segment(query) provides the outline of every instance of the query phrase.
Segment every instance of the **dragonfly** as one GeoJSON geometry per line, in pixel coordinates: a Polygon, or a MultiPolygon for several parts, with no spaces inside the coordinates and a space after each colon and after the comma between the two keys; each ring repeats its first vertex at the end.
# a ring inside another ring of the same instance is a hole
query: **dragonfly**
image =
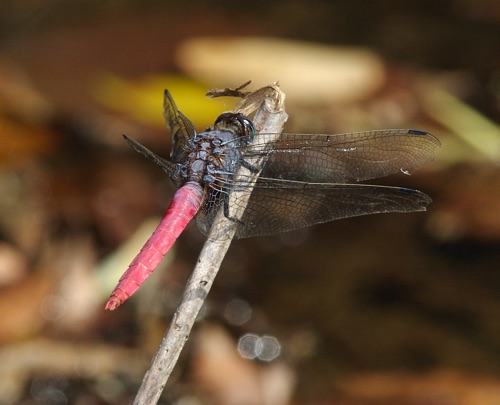
{"type": "Polygon", "coordinates": [[[428,132],[411,129],[386,129],[330,135],[286,133],[257,135],[251,119],[239,113],[225,113],[219,116],[212,127],[198,134],[192,122],[179,111],[169,91],[164,92],[164,116],[172,138],[172,148],[169,160],[162,158],[137,142],[125,136],[126,141],[137,151],[162,168],[178,188],[161,222],[121,278],[106,304],[105,309],[114,310],[132,296],[157,266],[191,220],[196,216],[198,228],[207,235],[218,211],[222,209],[225,217],[232,221],[236,227],[235,238],[243,238],[281,233],[320,223],[345,218],[378,213],[405,213],[425,210],[432,198],[419,191],[407,188],[366,184],[360,182],[402,172],[406,174],[434,159],[436,150],[440,145],[439,140],[428,132]],[[237,220],[232,213],[241,204],[236,195],[243,192],[252,192],[241,217],[237,220]],[[257,158],[264,158],[262,168],[253,167],[251,161],[257,158]],[[260,171],[256,181],[250,181],[250,175],[260,171]],[[246,168],[249,175],[239,174],[241,168],[246,168]]]}

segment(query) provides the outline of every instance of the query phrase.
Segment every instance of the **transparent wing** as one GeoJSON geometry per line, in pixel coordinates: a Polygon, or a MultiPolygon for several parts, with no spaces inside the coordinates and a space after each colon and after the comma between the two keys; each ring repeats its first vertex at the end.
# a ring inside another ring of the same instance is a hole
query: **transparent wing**
{"type": "Polygon", "coordinates": [[[193,138],[196,133],[194,126],[188,118],[179,111],[169,91],[165,89],[164,96],[164,117],[171,134],[172,140],[172,145],[171,158],[174,163],[182,162],[184,158],[189,145],[189,141],[193,138]]]}
{"type": "Polygon", "coordinates": [[[244,160],[264,154],[268,156],[267,162],[261,174],[262,177],[306,182],[325,183],[341,183],[366,180],[385,176],[402,171],[406,172],[423,165],[434,159],[435,150],[440,146],[439,140],[427,132],[405,129],[369,131],[332,135],[282,134],[278,140],[270,144],[266,142],[269,135],[259,134],[256,140],[246,148],[242,154],[244,160]]]}
{"type": "MultiPolygon", "coordinates": [[[[424,211],[431,200],[427,195],[416,190],[404,188],[368,185],[338,184],[311,184],[299,182],[260,178],[252,191],[250,199],[243,216],[237,227],[236,237],[241,238],[280,233],[316,224],[344,218],[379,213],[424,211]]],[[[203,233],[207,233],[215,217],[216,210],[214,206],[209,209],[203,209],[197,217],[198,224],[203,233]]],[[[231,219],[231,213],[239,204],[238,193],[249,192],[243,188],[232,192],[228,215],[231,219]]],[[[223,196],[212,200],[219,206],[225,202],[223,196]]]]}
{"type": "MultiPolygon", "coordinates": [[[[260,176],[252,191],[250,199],[236,233],[238,238],[278,233],[338,219],[377,213],[423,211],[432,199],[419,191],[403,188],[344,183],[351,181],[363,181],[417,168],[434,159],[434,153],[441,143],[432,135],[423,131],[404,129],[394,129],[332,135],[282,134],[277,141],[268,142],[269,135],[259,133],[256,140],[239,151],[241,159],[251,165],[252,159],[263,156],[267,159],[260,176]]],[[[239,206],[238,193],[248,193],[250,190],[244,176],[239,175],[237,184],[228,178],[227,184],[210,189],[204,208],[198,217],[199,226],[204,233],[208,232],[215,216],[216,207],[224,203],[231,219],[233,209],[239,206]]]]}

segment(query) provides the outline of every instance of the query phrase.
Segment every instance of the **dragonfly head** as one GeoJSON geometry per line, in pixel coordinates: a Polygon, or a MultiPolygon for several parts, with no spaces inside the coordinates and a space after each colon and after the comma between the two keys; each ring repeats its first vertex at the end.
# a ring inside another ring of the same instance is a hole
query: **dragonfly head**
{"type": "Polygon", "coordinates": [[[247,138],[251,142],[255,134],[255,128],[251,120],[247,117],[241,114],[227,113],[222,113],[216,120],[214,126],[214,130],[224,130],[229,131],[239,136],[247,138]]]}

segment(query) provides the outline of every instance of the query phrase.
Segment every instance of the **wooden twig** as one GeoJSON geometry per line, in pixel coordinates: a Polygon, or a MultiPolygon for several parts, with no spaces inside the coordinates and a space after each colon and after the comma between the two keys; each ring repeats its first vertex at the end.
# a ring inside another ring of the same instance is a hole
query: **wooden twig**
{"type": "Polygon", "coordinates": [[[249,92],[241,91],[246,87],[252,82],[249,80],[240,86],[234,89],[233,88],[217,89],[212,89],[207,91],[206,97],[213,98],[226,96],[231,97],[247,98],[246,97],[253,92],[249,92]]]}
{"type": "MultiPolygon", "coordinates": [[[[156,404],[185,344],[197,316],[207,296],[233,237],[235,232],[235,220],[229,221],[223,214],[222,210],[219,210],[205,244],[201,252],[196,265],[187,283],[175,313],[149,368],[145,375],[133,404],[156,404]],[[219,237],[224,234],[224,238],[219,237]]],[[[234,112],[248,114],[253,110],[258,109],[253,121],[258,133],[276,133],[278,137],[287,118],[284,108],[284,95],[276,83],[258,90],[246,96],[234,112]]],[[[242,167],[241,171],[246,171],[245,175],[253,178],[249,183],[256,182],[258,174],[252,173],[242,167]]],[[[249,191],[243,196],[239,191],[237,196],[230,196],[229,205],[232,198],[246,198],[245,207],[250,195],[249,191]]],[[[231,213],[234,218],[241,218],[245,208],[231,213]]],[[[264,160],[248,162],[254,167],[262,167],[264,160]]]]}

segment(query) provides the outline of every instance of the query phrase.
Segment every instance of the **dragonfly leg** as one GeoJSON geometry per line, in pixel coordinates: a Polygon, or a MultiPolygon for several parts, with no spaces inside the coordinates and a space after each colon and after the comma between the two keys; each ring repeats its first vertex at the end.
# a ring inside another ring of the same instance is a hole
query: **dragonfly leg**
{"type": "Polygon", "coordinates": [[[224,199],[224,206],[223,204],[224,215],[228,220],[236,223],[240,225],[245,225],[245,223],[241,220],[237,218],[230,216],[229,209],[228,197],[227,195],[224,199]]]}
{"type": "Polygon", "coordinates": [[[247,169],[254,174],[258,173],[259,171],[259,169],[243,159],[242,160],[241,158],[240,163],[243,167],[247,169]]]}
{"type": "Polygon", "coordinates": [[[245,226],[245,222],[240,219],[231,216],[229,210],[229,194],[225,193],[223,199],[223,211],[224,215],[229,221],[237,223],[239,225],[245,226]]]}
{"type": "MultiPolygon", "coordinates": [[[[237,224],[246,227],[250,225],[239,219],[231,216],[229,210],[229,199],[230,193],[224,193],[223,200],[223,208],[224,216],[230,221],[237,223],[237,224]]],[[[261,170],[259,168],[246,161],[242,158],[239,162],[242,166],[254,174],[258,174],[261,170]]]]}

